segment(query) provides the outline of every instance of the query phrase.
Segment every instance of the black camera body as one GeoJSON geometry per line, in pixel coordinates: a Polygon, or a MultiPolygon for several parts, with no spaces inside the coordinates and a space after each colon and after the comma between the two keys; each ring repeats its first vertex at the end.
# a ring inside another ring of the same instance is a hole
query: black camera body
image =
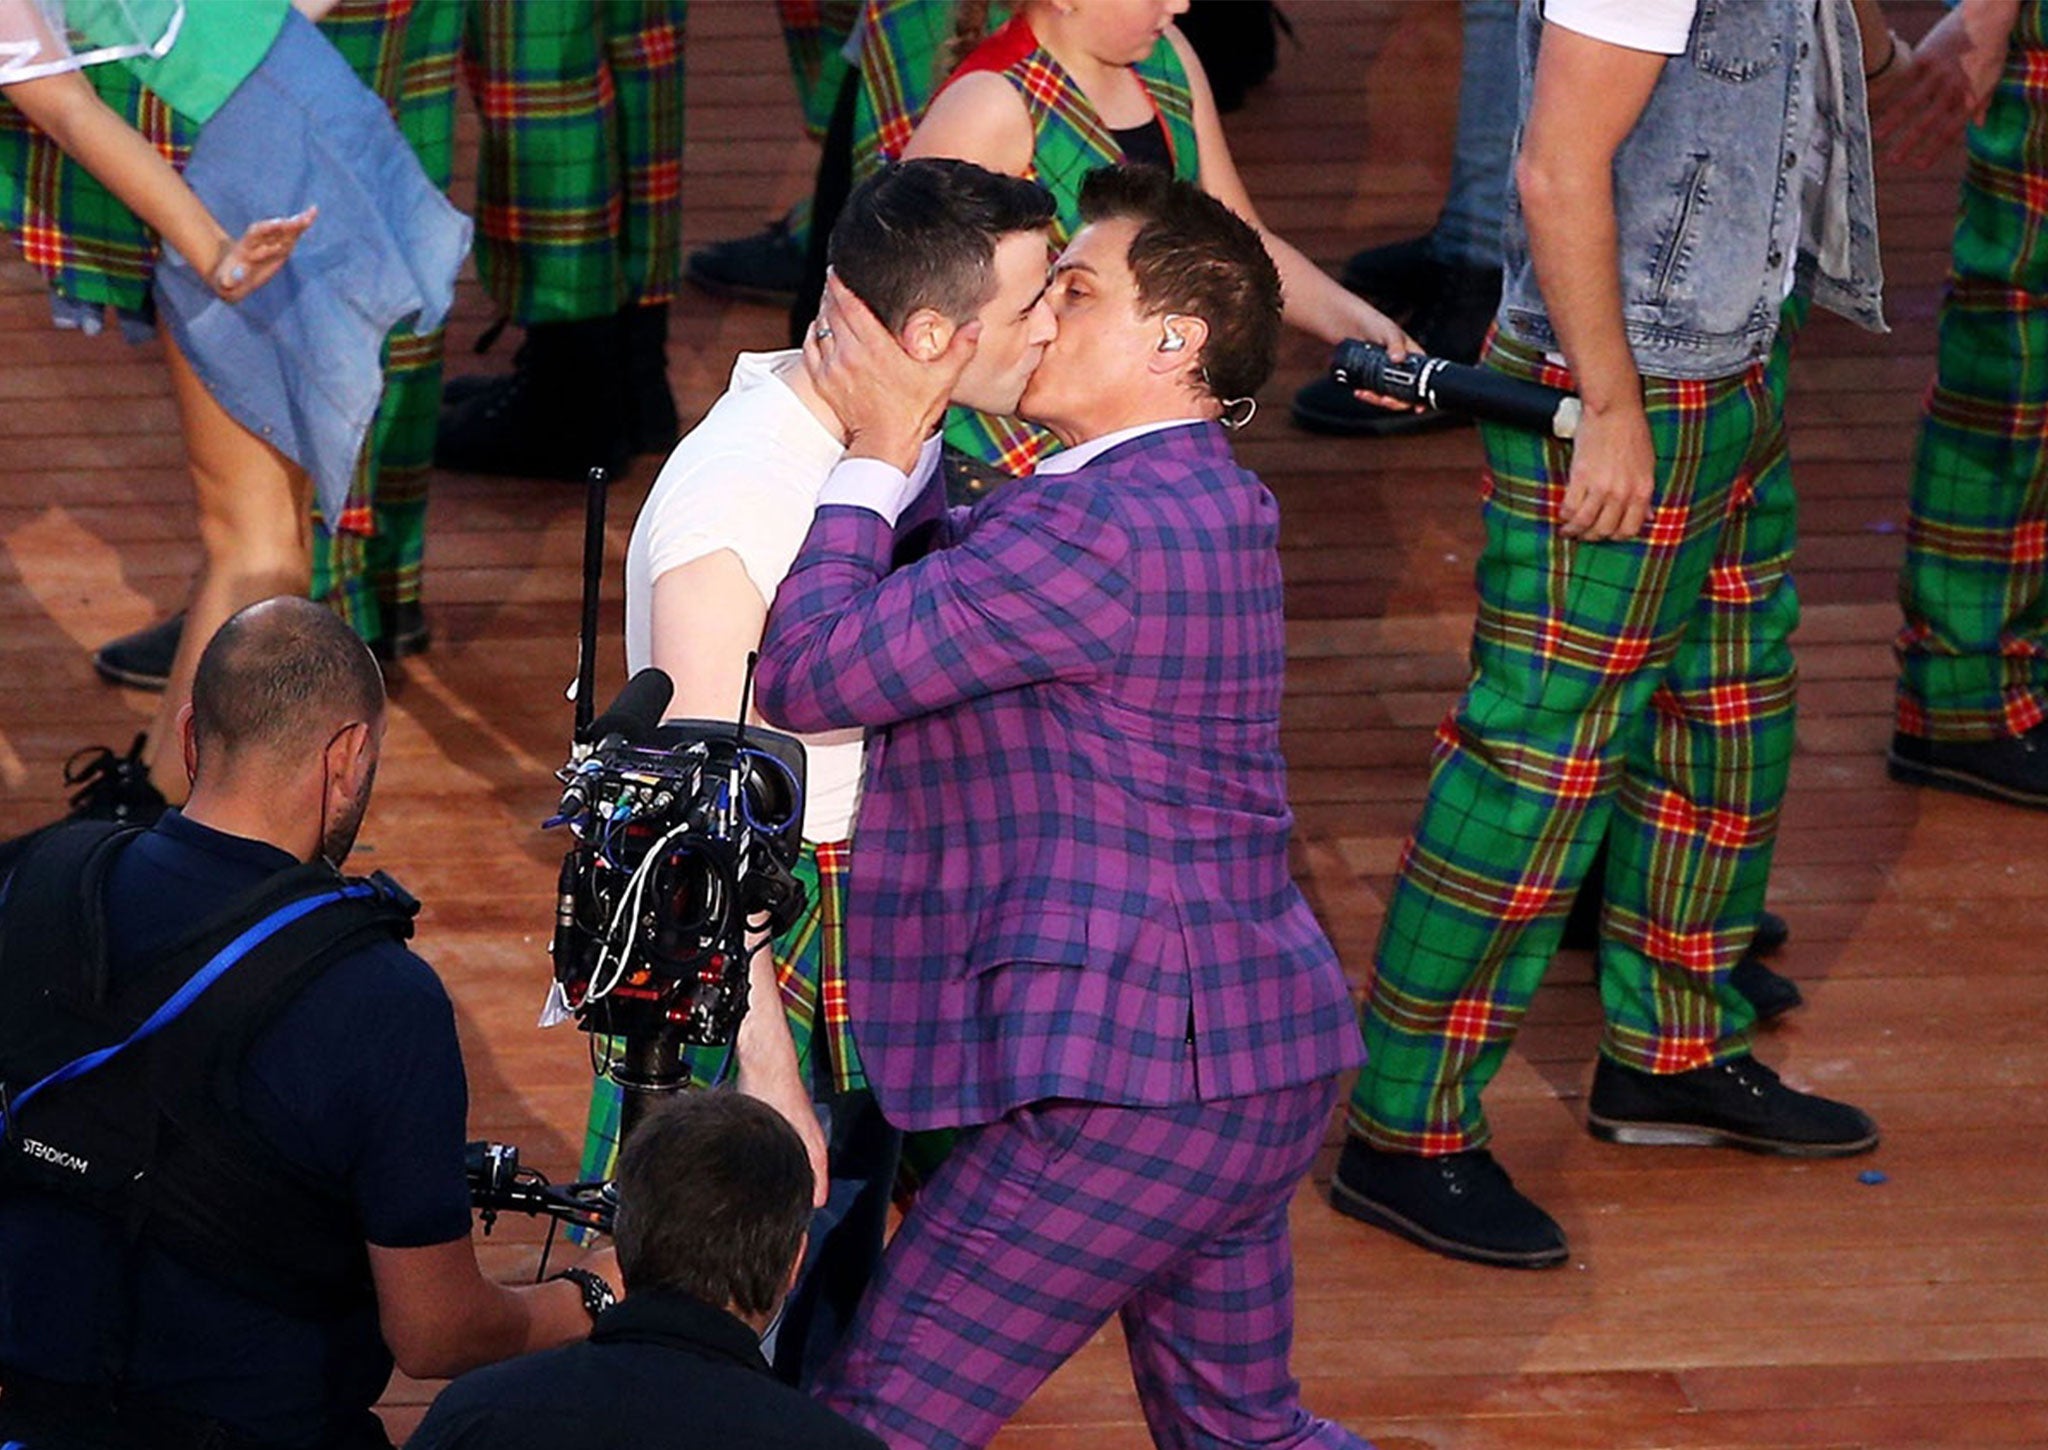
{"type": "Polygon", "coordinates": [[[680,1045],[731,1043],[747,1007],[749,943],[784,929],[804,908],[803,888],[790,873],[800,854],[805,752],[794,737],[731,723],[686,720],[606,736],[581,752],[558,774],[566,786],[554,824],[567,824],[577,839],[562,864],[551,954],[559,998],[585,1032],[623,1041],[627,1052],[609,1068],[621,1085],[645,1091],[669,1091],[681,1086],[680,1045]]]}

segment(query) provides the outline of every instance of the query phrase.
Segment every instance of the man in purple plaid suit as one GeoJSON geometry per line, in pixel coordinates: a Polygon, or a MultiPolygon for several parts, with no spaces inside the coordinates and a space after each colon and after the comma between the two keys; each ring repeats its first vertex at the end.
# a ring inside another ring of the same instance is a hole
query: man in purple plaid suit
{"type": "Polygon", "coordinates": [[[1287,870],[1288,811],[1278,733],[1284,650],[1275,500],[1232,456],[1222,427],[1270,372],[1280,316],[1279,281],[1254,232],[1219,203],[1154,171],[1115,169],[1095,175],[1081,198],[1085,226],[1058,261],[1049,293],[1059,325],[1019,409],[1067,445],[1031,477],[951,515],[919,479],[950,382],[974,346],[970,324],[935,365],[918,364],[836,283],[805,355],[853,438],[771,614],[757,684],[763,714],[794,730],[870,729],[849,909],[854,1021],[874,1091],[899,1127],[963,1129],[958,1146],[907,1215],[849,1335],[816,1388],[827,1403],[897,1446],[979,1446],[1113,1313],[1120,1314],[1144,1411],[1158,1444],[1359,1447],[1356,1436],[1303,1410],[1288,1364],[1293,1308],[1287,1205],[1327,1129],[1339,1075],[1361,1057],[1340,967],[1287,870]]]}

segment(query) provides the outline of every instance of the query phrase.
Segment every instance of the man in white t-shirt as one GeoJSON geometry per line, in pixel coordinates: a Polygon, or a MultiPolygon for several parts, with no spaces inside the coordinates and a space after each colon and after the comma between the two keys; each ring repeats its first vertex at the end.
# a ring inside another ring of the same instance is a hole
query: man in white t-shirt
{"type": "MultiPolygon", "coordinates": [[[[810,383],[799,351],[739,355],[727,391],[669,456],[642,510],[626,554],[626,639],[628,672],[657,665],[675,681],[672,717],[731,718],[743,699],[748,655],[760,642],[769,604],[809,529],[818,493],[847,446],[846,429],[810,383]]],[[[799,876],[807,888],[807,911],[756,964],[753,1007],[785,1008],[796,1052],[779,1073],[758,1072],[743,1087],[801,1117],[812,1100],[830,1126],[830,1193],[813,1234],[812,1262],[777,1335],[776,1366],[794,1380],[821,1364],[858,1298],[881,1245],[897,1141],[873,1106],[847,1024],[848,978],[856,991],[861,967],[844,959],[843,905],[847,850],[862,767],[862,733],[851,730],[804,737],[808,775],[799,876]]],[[[1039,185],[956,161],[922,160],[888,167],[854,193],[833,230],[829,254],[838,277],[895,331],[906,351],[928,361],[970,344],[974,351],[957,384],[955,400],[999,415],[1012,412],[1055,326],[1044,298],[1053,200],[1039,185]]],[[[585,1170],[596,1173],[615,1145],[594,1125],[585,1170]]],[[[939,445],[934,438],[920,467],[936,468],[939,445]]],[[[600,1097],[617,1090],[600,1079],[600,1097]]]]}

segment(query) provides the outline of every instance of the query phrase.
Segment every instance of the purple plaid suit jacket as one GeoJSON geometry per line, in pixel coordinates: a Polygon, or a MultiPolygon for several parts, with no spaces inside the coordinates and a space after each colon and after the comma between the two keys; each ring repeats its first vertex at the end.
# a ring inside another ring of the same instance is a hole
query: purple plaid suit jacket
{"type": "Polygon", "coordinates": [[[1126,441],[1070,474],[1029,478],[936,523],[936,548],[891,572],[898,531],[864,508],[823,507],[774,602],[756,681],[768,720],[803,732],[863,724],[872,732],[850,873],[848,975],[856,1038],[884,1111],[910,1130],[991,1121],[1017,1106],[1054,1097],[1145,1106],[1241,1096],[1330,1076],[1360,1062],[1360,1038],[1336,956],[1287,871],[1288,810],[1278,734],[1284,655],[1276,502],[1257,478],[1235,464],[1221,428],[1202,423],[1126,441]]]}

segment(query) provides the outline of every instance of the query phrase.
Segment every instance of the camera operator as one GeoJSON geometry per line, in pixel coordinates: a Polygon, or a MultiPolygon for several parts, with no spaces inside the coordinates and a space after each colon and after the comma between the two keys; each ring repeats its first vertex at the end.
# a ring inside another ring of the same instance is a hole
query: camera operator
{"type": "Polygon", "coordinates": [[[634,1129],[618,1161],[617,1257],[631,1297],[601,1316],[588,1341],[476,1371],[443,1391],[409,1443],[409,1450],[577,1450],[581,1447],[697,1445],[725,1450],[879,1450],[879,1442],[768,1373],[759,1342],[797,1276],[811,1215],[812,1175],[803,1143],[785,1119],[764,1104],[732,1091],[682,1094],[659,1103],[634,1129]]]}
{"type": "Polygon", "coordinates": [[[340,872],[367,807],[386,722],[383,680],[367,649],[334,614],[303,599],[277,598],[244,609],[206,647],[180,728],[191,799],[144,834],[86,822],[50,834],[15,868],[0,912],[0,1072],[12,1095],[8,1141],[0,1158],[0,1440],[58,1447],[371,1447],[389,1444],[371,1410],[396,1363],[412,1376],[437,1377],[582,1336],[608,1296],[611,1253],[594,1256],[575,1279],[510,1289],[485,1279],[474,1255],[463,1160],[466,1090],[451,1005],[432,969],[403,947],[414,904],[391,884],[345,889],[340,872]],[[66,1005],[88,997],[96,961],[115,1009],[204,976],[290,904],[329,898],[249,951],[146,1041],[24,1103],[28,1073],[66,1005]],[[83,1197],[92,1169],[134,1151],[145,1165],[96,1201],[83,1197]],[[77,1182],[50,1181],[52,1156],[77,1182]]]}
{"type": "MultiPolygon", "coordinates": [[[[847,427],[815,391],[795,351],[739,356],[728,391],[668,459],[639,518],[626,557],[626,641],[629,671],[657,665],[674,680],[671,717],[729,718],[743,696],[748,653],[760,644],[768,604],[804,538],[824,484],[846,449],[847,427]]],[[[818,1268],[807,1274],[777,1339],[777,1368],[794,1381],[820,1362],[857,1301],[879,1254],[895,1160],[896,1136],[876,1110],[847,1023],[848,977],[859,980],[860,964],[846,961],[843,908],[847,850],[863,758],[858,729],[807,735],[808,786],[797,875],[807,887],[807,913],[776,940],[774,975],[758,959],[752,1003],[783,1003],[799,1055],[778,1071],[761,1038],[774,1013],[751,1013],[740,1034],[740,1086],[804,1126],[814,1094],[832,1128],[830,1194],[816,1226],[818,1268]]],[[[974,360],[959,377],[954,396],[999,413],[1012,411],[1053,329],[1043,300],[1052,199],[1040,186],[962,162],[931,160],[888,167],[852,194],[829,244],[836,273],[881,316],[909,352],[930,362],[961,336],[979,335],[974,360]]],[[[616,1087],[600,1080],[583,1176],[602,1177],[616,1138],[616,1087]]],[[[699,1085],[716,1078],[724,1053],[714,1051],[691,1064],[699,1085]]],[[[921,467],[936,466],[936,442],[921,467]]]]}

